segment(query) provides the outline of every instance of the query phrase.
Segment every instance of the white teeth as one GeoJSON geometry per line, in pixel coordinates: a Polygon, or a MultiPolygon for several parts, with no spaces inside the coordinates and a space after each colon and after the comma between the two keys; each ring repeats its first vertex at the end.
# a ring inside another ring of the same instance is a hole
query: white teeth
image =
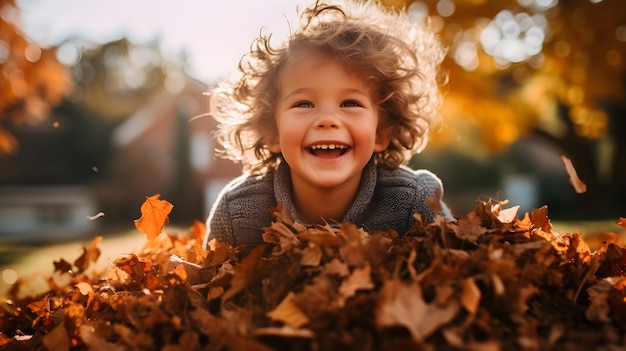
{"type": "Polygon", "coordinates": [[[328,144],[322,144],[318,145],[314,145],[310,147],[311,149],[315,150],[320,149],[325,150],[329,149],[330,150],[339,149],[344,150],[342,149],[347,149],[347,146],[343,145],[328,144]]]}

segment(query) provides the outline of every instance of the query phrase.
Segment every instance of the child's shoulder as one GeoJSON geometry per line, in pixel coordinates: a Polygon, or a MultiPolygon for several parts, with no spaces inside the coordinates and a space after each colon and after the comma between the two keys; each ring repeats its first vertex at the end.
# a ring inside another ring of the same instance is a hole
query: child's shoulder
{"type": "Polygon", "coordinates": [[[442,182],[439,177],[429,170],[421,169],[414,170],[406,166],[402,166],[392,169],[379,168],[377,182],[380,183],[392,186],[394,185],[399,186],[415,187],[420,188],[433,188],[442,187],[442,182]]]}
{"type": "Polygon", "coordinates": [[[256,194],[269,194],[273,192],[273,186],[274,172],[269,172],[261,175],[245,174],[240,176],[232,180],[224,189],[224,193],[230,200],[240,197],[245,197],[256,194]]]}

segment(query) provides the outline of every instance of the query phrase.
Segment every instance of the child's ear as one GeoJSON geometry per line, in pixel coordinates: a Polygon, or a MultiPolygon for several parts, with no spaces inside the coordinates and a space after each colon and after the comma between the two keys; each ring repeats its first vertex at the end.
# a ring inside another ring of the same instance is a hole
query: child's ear
{"type": "Polygon", "coordinates": [[[390,130],[389,128],[385,128],[378,131],[376,135],[374,150],[375,153],[381,152],[385,150],[388,146],[390,142],[390,130]]]}

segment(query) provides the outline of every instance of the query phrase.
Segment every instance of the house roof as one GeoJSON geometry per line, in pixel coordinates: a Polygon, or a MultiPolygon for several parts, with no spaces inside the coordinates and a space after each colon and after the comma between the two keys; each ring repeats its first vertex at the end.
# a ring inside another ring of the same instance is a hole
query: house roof
{"type": "Polygon", "coordinates": [[[112,142],[115,147],[122,147],[127,145],[148,130],[151,125],[164,116],[161,112],[173,104],[177,104],[191,94],[201,94],[207,89],[206,85],[194,79],[187,77],[182,87],[173,91],[169,90],[165,87],[159,92],[145,105],[118,126],[112,133],[112,142]]]}

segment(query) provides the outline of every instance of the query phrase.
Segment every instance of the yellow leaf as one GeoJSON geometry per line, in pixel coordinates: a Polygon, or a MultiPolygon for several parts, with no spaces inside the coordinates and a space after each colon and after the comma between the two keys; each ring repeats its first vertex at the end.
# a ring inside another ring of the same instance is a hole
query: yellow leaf
{"type": "Polygon", "coordinates": [[[267,316],[273,320],[280,321],[284,322],[287,325],[297,329],[305,325],[309,322],[308,317],[291,301],[295,295],[293,292],[289,292],[289,293],[282,301],[277,307],[267,313],[267,316]]]}
{"type": "Polygon", "coordinates": [[[173,207],[171,203],[165,200],[159,200],[160,194],[157,194],[146,198],[141,207],[141,212],[142,216],[134,222],[137,229],[146,235],[148,240],[151,241],[155,239],[162,231],[164,226],[168,223],[169,219],[168,217],[173,207]]]}
{"type": "Polygon", "coordinates": [[[464,280],[462,288],[461,302],[463,306],[471,315],[475,315],[478,310],[479,305],[481,297],[481,292],[475,282],[474,278],[469,278],[464,280]]]}

